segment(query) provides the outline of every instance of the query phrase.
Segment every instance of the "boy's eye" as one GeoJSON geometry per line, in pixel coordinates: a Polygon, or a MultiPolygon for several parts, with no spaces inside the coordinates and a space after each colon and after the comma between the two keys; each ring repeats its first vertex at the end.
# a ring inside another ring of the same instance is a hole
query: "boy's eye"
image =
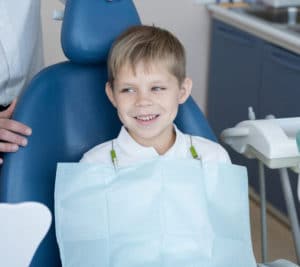
{"type": "Polygon", "coordinates": [[[156,87],[152,87],[151,90],[154,91],[161,91],[166,89],[166,88],[159,86],[154,86],[156,87]]]}
{"type": "Polygon", "coordinates": [[[132,88],[123,88],[121,91],[121,93],[131,93],[136,91],[132,88]]]}

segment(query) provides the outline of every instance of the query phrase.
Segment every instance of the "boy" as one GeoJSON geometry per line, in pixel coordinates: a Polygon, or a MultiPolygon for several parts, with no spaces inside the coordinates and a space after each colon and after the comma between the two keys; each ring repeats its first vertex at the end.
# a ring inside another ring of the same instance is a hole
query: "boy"
{"type": "MultiPolygon", "coordinates": [[[[183,46],[172,34],[165,30],[149,26],[137,26],[129,29],[116,40],[111,49],[108,61],[108,81],[106,85],[106,94],[113,105],[117,108],[119,117],[124,126],[123,126],[117,139],[113,140],[114,150],[118,159],[118,166],[122,167],[142,161],[155,158],[160,155],[173,158],[192,158],[190,151],[191,141],[202,161],[230,162],[228,155],[221,146],[204,138],[195,136],[191,137],[182,133],[173,123],[178,111],[178,105],[184,103],[191,93],[192,81],[185,76],[185,54],[183,46]]],[[[93,148],[84,155],[80,162],[97,163],[111,163],[112,140],[93,148]]]]}
{"type": "Polygon", "coordinates": [[[108,81],[106,85],[106,93],[112,104],[116,107],[123,126],[117,138],[99,145],[87,152],[81,161],[90,164],[63,163],[58,166],[55,194],[55,208],[56,232],[63,266],[94,267],[158,267],[222,267],[254,267],[255,263],[252,251],[249,230],[248,203],[246,172],[244,168],[231,165],[228,155],[220,145],[200,137],[185,135],[173,124],[179,105],[185,102],[191,93],[192,81],[185,77],[185,58],[183,46],[172,34],[159,28],[147,26],[136,26],[123,33],[114,43],[110,52],[108,64],[108,81]],[[199,160],[194,160],[196,153],[199,160]]]}

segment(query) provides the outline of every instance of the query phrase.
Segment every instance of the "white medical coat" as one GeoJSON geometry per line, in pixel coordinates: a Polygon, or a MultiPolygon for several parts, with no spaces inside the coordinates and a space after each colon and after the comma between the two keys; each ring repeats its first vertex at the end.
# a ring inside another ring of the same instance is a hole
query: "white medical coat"
{"type": "Polygon", "coordinates": [[[43,62],[42,34],[41,30],[40,7],[40,0],[0,0],[0,105],[7,105],[15,98],[19,96],[22,91],[26,86],[34,74],[35,74],[41,69],[43,62]]]}

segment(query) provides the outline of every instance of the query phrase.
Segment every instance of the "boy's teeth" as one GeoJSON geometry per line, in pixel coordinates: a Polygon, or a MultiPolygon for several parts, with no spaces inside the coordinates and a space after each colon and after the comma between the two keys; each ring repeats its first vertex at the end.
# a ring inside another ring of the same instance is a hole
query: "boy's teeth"
{"type": "Polygon", "coordinates": [[[146,116],[137,116],[137,119],[145,121],[151,120],[155,118],[157,116],[155,115],[150,115],[146,116]]]}

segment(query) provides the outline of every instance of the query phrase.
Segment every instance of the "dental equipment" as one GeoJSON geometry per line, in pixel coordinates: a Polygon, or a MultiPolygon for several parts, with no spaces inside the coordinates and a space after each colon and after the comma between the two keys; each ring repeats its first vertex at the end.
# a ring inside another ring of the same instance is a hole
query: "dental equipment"
{"type": "Polygon", "coordinates": [[[267,257],[267,236],[266,213],[265,179],[264,174],[264,165],[272,169],[279,169],[281,183],[288,213],[289,220],[291,225],[298,263],[300,263],[300,237],[299,224],[289,178],[287,168],[291,168],[294,172],[299,173],[300,161],[299,147],[297,144],[299,143],[300,121],[300,117],[286,118],[282,118],[278,119],[272,118],[256,120],[252,110],[249,108],[249,117],[253,119],[240,122],[233,128],[225,129],[221,134],[222,141],[230,146],[237,152],[248,158],[256,158],[259,162],[259,178],[260,184],[262,243],[262,261],[266,263],[267,257]]]}

